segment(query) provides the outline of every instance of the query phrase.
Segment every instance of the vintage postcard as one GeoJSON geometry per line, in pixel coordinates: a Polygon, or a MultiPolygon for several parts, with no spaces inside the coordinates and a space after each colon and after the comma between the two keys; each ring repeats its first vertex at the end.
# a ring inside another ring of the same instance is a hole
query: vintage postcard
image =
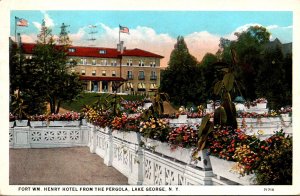
{"type": "Polygon", "coordinates": [[[299,171],[295,166],[299,163],[297,137],[298,122],[294,120],[299,117],[298,89],[299,55],[300,4],[298,0],[254,1],[183,1],[179,0],[157,1],[112,0],[108,2],[96,1],[63,0],[58,2],[43,0],[14,1],[0,0],[0,18],[2,26],[0,38],[1,66],[0,101],[2,110],[1,119],[1,163],[0,194],[8,195],[176,195],[229,194],[233,195],[250,194],[268,195],[285,194],[299,195],[299,171]]]}

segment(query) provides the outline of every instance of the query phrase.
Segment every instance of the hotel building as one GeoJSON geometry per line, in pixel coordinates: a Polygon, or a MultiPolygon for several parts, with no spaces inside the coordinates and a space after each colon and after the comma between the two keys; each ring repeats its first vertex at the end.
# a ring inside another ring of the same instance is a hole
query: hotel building
{"type": "MultiPolygon", "coordinates": [[[[69,60],[72,60],[77,62],[76,66],[69,71],[76,72],[80,75],[80,79],[83,81],[84,89],[89,92],[109,93],[113,93],[113,86],[121,82],[124,84],[118,89],[117,93],[138,94],[148,94],[148,93],[156,90],[160,84],[160,60],[163,56],[147,51],[136,48],[134,49],[128,49],[124,48],[121,53],[117,48],[92,47],[70,46],[67,51],[69,60]]],[[[22,43],[22,47],[26,58],[31,58],[35,44],[27,43],[22,43]]]]}

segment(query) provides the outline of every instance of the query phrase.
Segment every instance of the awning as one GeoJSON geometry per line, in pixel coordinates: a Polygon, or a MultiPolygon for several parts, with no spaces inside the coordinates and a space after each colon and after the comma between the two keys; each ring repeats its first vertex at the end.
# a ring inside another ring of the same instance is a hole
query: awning
{"type": "Polygon", "coordinates": [[[156,84],[150,84],[150,89],[157,89],[157,88],[156,84]]]}
{"type": "Polygon", "coordinates": [[[131,82],[127,82],[126,84],[126,88],[129,89],[133,89],[133,84],[131,82]]]}
{"type": "Polygon", "coordinates": [[[138,89],[146,89],[145,83],[138,83],[138,89]]]}
{"type": "Polygon", "coordinates": [[[81,74],[80,79],[83,80],[98,81],[126,81],[126,79],[119,77],[105,77],[89,76],[82,76],[81,74]]]}

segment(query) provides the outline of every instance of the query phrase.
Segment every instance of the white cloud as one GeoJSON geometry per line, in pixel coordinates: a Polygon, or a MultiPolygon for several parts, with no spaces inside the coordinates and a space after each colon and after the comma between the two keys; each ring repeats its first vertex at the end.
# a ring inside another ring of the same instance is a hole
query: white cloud
{"type": "Polygon", "coordinates": [[[27,43],[35,43],[37,39],[37,35],[35,34],[28,34],[30,35],[25,34],[21,34],[21,36],[22,42],[27,43]]]}
{"type": "Polygon", "coordinates": [[[48,27],[54,27],[55,25],[53,20],[48,14],[46,11],[42,11],[43,15],[44,13],[45,26],[48,27]]]}
{"type": "Polygon", "coordinates": [[[84,45],[84,42],[86,45],[86,41],[84,39],[85,33],[86,35],[85,28],[81,28],[76,32],[78,33],[70,34],[69,35],[71,41],[72,39],[73,45],[84,45]]]}
{"type": "Polygon", "coordinates": [[[237,32],[240,33],[247,30],[250,26],[262,26],[261,24],[257,23],[248,23],[250,24],[246,24],[236,28],[233,32],[227,35],[223,36],[221,37],[223,37],[230,40],[235,40],[237,39],[236,35],[233,35],[237,32]]]}
{"type": "Polygon", "coordinates": [[[265,28],[269,30],[279,28],[279,26],[277,25],[270,25],[265,28]]]}
{"type": "MultiPolygon", "coordinates": [[[[48,12],[42,11],[41,11],[44,16],[45,24],[46,28],[47,27],[53,28],[55,25],[53,19],[46,13],[48,12]]],[[[39,22],[33,21],[35,22],[32,22],[37,29],[40,30],[41,28],[41,23],[39,22]]]]}
{"type": "MultiPolygon", "coordinates": [[[[170,54],[176,41],[177,40],[166,34],[158,34],[153,28],[148,27],[139,26],[133,29],[130,29],[130,34],[126,34],[122,33],[120,35],[122,41],[124,41],[124,44],[127,49],[139,48],[145,50],[161,55],[165,57],[161,60],[161,64],[165,66],[167,65],[170,54]]],[[[117,44],[119,41],[119,27],[115,27],[113,28],[106,25],[102,23],[97,24],[97,25],[101,33],[95,34],[96,41],[92,42],[87,40],[92,36],[89,33],[90,29],[88,27],[84,27],[78,30],[78,32],[74,34],[69,34],[74,46],[75,45],[81,45],[83,46],[92,45],[104,47],[116,48],[117,44]]]]}
{"type": "Polygon", "coordinates": [[[201,31],[203,32],[195,32],[185,37],[185,40],[189,49],[190,53],[198,59],[198,61],[201,61],[203,57],[206,53],[211,53],[215,54],[217,52],[219,43],[220,37],[216,35],[214,35],[206,31],[201,31]]]}
{"type": "Polygon", "coordinates": [[[41,23],[37,22],[32,22],[37,29],[40,30],[41,28],[41,23]]]}
{"type": "MultiPolygon", "coordinates": [[[[171,37],[170,35],[161,33],[157,33],[153,28],[144,26],[138,26],[135,28],[130,30],[130,34],[120,33],[121,38],[124,42],[125,47],[129,49],[137,48],[145,50],[164,56],[164,57],[161,61],[161,66],[167,66],[169,59],[171,53],[174,48],[176,42],[176,38],[171,37]]],[[[102,23],[97,24],[97,25],[101,34],[99,33],[95,35],[96,41],[92,42],[87,39],[91,36],[88,33],[90,30],[88,26],[80,28],[76,34],[70,34],[70,37],[74,45],[78,45],[87,46],[92,44],[96,46],[115,48],[119,40],[119,27],[110,27],[102,23]]],[[[205,30],[201,32],[195,32],[184,37],[190,52],[194,56],[200,61],[207,52],[214,53],[218,50],[218,46],[220,37],[216,35],[211,34],[205,30]]]]}

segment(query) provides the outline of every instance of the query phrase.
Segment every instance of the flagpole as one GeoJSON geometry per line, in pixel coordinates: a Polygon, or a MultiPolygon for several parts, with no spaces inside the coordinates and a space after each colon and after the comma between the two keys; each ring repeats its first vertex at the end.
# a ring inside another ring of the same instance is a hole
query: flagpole
{"type": "Polygon", "coordinates": [[[17,31],[17,17],[15,15],[15,42],[17,43],[16,33],[17,31]]]}
{"type": "Polygon", "coordinates": [[[119,26],[119,45],[120,43],[120,24],[119,26]]]}

